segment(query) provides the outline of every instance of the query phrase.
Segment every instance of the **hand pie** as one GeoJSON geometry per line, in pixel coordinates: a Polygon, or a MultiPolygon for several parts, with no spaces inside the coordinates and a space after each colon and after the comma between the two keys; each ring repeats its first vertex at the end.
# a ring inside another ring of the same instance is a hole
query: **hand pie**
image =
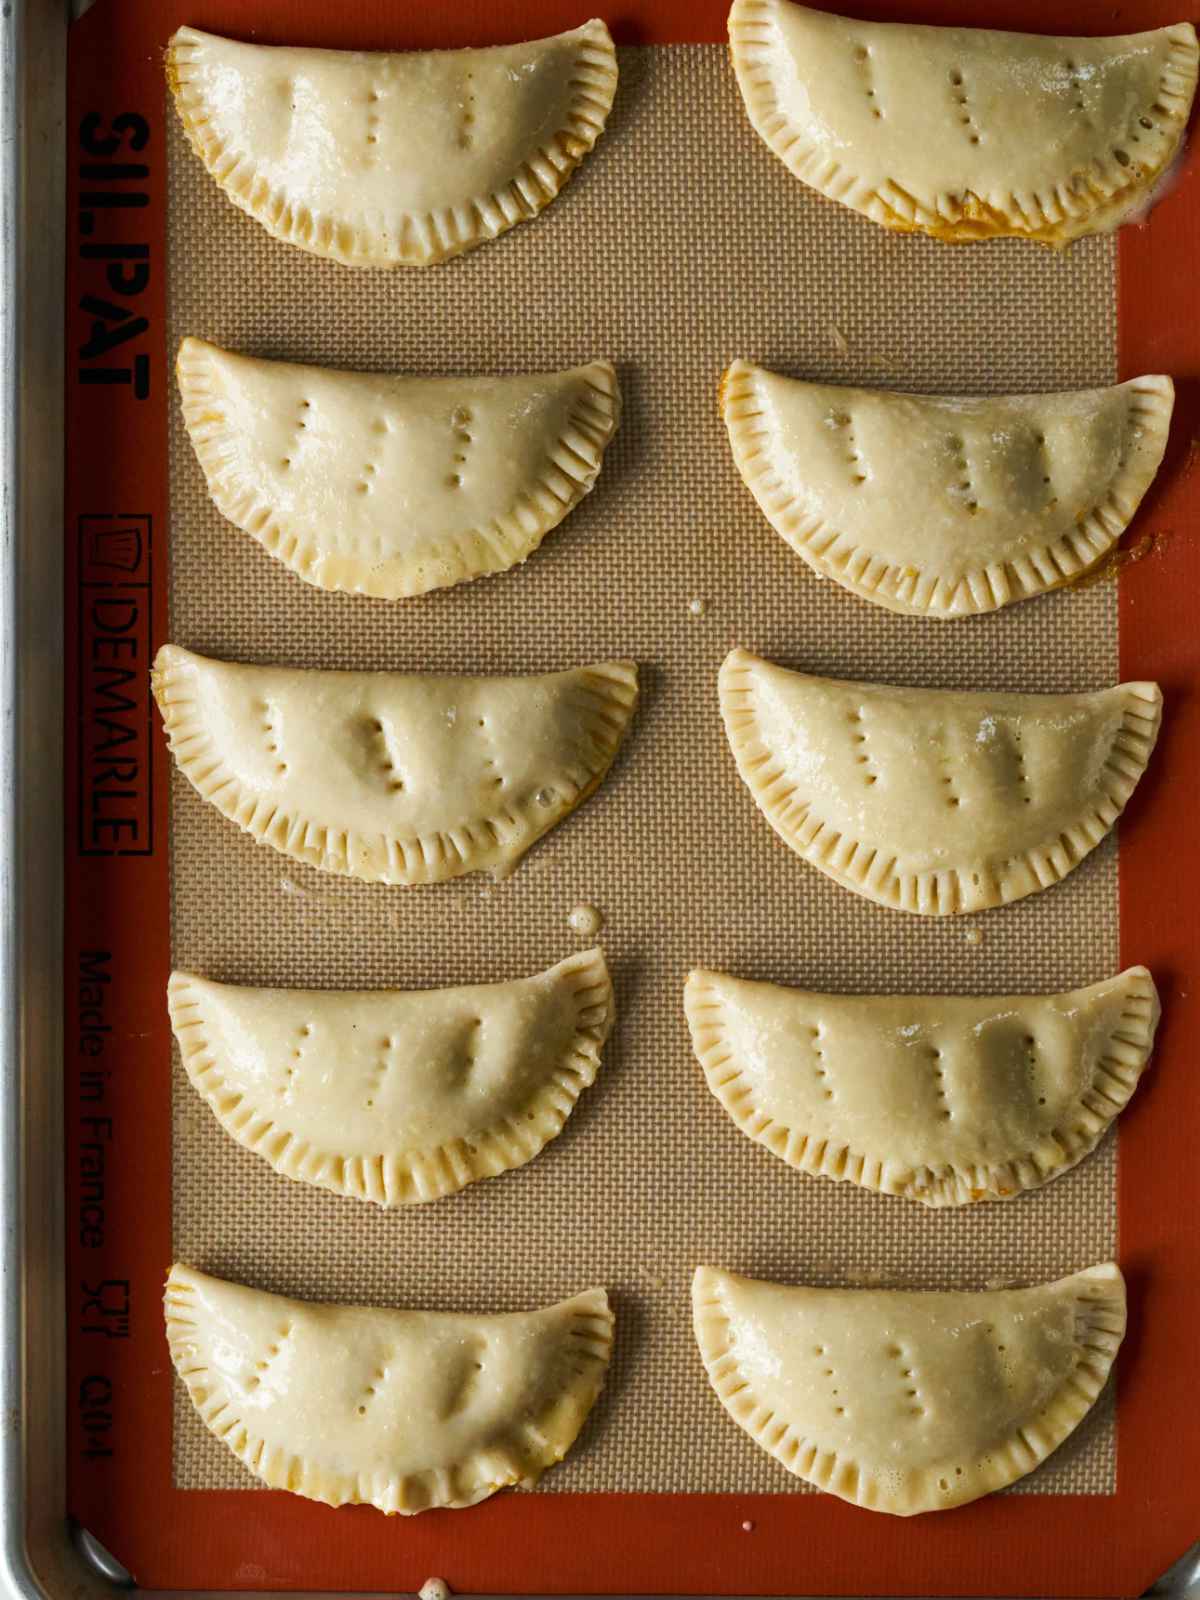
{"type": "Polygon", "coordinates": [[[594,792],[616,754],[637,697],[636,666],[616,660],[539,677],[481,678],[299,670],[225,663],[165,644],[155,659],[151,683],[178,766],[202,796],[256,839],[301,862],[368,881],[409,884],[441,881],[482,869],[506,877],[532,844],[594,792]]]}
{"type": "Polygon", "coordinates": [[[597,362],[565,372],[512,378],[420,379],[344,372],[238,356],[191,337],[181,344],[177,367],[186,424],[216,507],[298,576],[319,588],[393,599],[420,594],[520,564],[593,487],[620,412],[616,375],[609,363],[597,362]]]}
{"type": "Polygon", "coordinates": [[[605,1292],[597,1287],[543,1310],[505,1315],[467,1315],[326,1305],[293,1300],[208,1276],[177,1264],[168,1275],[165,1296],[166,1329],[172,1360],[206,1426],[263,1482],[329,1505],[368,1504],[388,1514],[470,1506],[511,1484],[530,1485],[567,1454],[601,1389],[610,1353],[613,1319],[605,1292]]]}
{"type": "Polygon", "coordinates": [[[1089,1154],[1133,1094],[1150,1054],[1159,1015],[1158,994],[1146,968],[1132,968],[1115,978],[1067,994],[999,998],[829,995],[740,980],[717,972],[693,971],[685,985],[685,1008],[694,1049],[713,1094],[742,1132],[799,1170],[940,1206],[1006,1198],[1055,1179],[1089,1154]]]}
{"type": "Polygon", "coordinates": [[[603,955],[596,949],[571,956],[547,971],[520,980],[439,990],[346,992],[258,989],[219,984],[180,971],[172,974],[167,992],[171,1021],[188,1075],[227,1133],[289,1177],[388,1207],[437,1199],[530,1161],[560,1132],[580,1093],[593,1082],[612,1019],[611,987],[603,955]]]}
{"type": "Polygon", "coordinates": [[[962,28],[862,23],[780,0],[735,0],[728,19],[733,63],[750,122],[792,173],[821,193],[898,232],[922,231],[949,243],[1015,235],[1059,247],[1082,235],[1114,229],[1142,207],[1180,147],[1197,80],[1197,38],[1189,23],[1113,38],[1060,38],[962,28]]]}
{"type": "Polygon", "coordinates": [[[939,398],[799,382],[737,360],[726,373],[721,390],[722,409],[737,467],[769,522],[810,566],[857,595],[893,611],[942,619],[984,612],[1050,590],[1087,571],[1112,551],[1153,479],[1165,449],[1175,392],[1168,376],[1145,376],[1111,388],[1000,398],[939,398]]]}
{"type": "Polygon", "coordinates": [[[900,1515],[953,1508],[1013,1483],[1039,1465],[1079,1425],[1104,1386],[1125,1330],[1125,1287],[1119,1268],[1109,1262],[1042,1286],[982,1293],[922,1293],[794,1288],[756,1281],[702,1265],[692,1281],[695,1334],[710,1381],[726,1410],[746,1432],[796,1476],[859,1507],[900,1515]]]}
{"type": "Polygon", "coordinates": [[[447,260],[539,213],[556,196],[602,132],[616,91],[617,69],[614,44],[603,22],[596,20],[554,37],[490,49],[376,53],[251,45],[182,27],[171,38],[167,56],[168,82],[186,134],[204,165],[232,201],[280,240],[353,267],[423,266],[447,260]]]}
{"type": "Polygon", "coordinates": [[[1133,682],[1095,693],[1049,695],[923,690],[823,679],[789,671],[735,649],[720,668],[721,712],[739,771],[762,813],[789,846],[834,881],[882,905],[931,916],[976,911],[1022,898],[1065,877],[1111,830],[1149,761],[1159,729],[1161,695],[1156,684],[1133,682]]]}

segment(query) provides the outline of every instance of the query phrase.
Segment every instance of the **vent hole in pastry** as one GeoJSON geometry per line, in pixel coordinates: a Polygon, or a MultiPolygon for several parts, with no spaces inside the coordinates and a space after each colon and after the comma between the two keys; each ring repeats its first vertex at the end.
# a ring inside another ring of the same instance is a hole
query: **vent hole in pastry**
{"type": "Polygon", "coordinates": [[[962,85],[963,81],[963,76],[961,71],[955,70],[950,71],[950,82],[957,87],[962,85]]]}
{"type": "Polygon", "coordinates": [[[860,46],[854,50],[854,60],[859,63],[865,62],[869,56],[869,52],[866,47],[860,46]]]}
{"type": "Polygon", "coordinates": [[[944,1492],[949,1491],[949,1483],[947,1479],[941,1478],[939,1481],[939,1489],[944,1492]]]}
{"type": "Polygon", "coordinates": [[[1121,149],[1114,150],[1115,159],[1123,166],[1128,166],[1131,162],[1131,158],[1127,152],[1121,149]]]}
{"type": "Polygon", "coordinates": [[[1141,117],[1139,120],[1139,125],[1143,128],[1149,130],[1154,129],[1154,124],[1148,117],[1141,117]]]}

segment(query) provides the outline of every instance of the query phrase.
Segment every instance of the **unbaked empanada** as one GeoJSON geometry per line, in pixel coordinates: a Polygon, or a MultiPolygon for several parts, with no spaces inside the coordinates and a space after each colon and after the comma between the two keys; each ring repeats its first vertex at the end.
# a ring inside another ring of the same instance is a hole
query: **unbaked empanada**
{"type": "Polygon", "coordinates": [[[741,1131],[799,1170],[940,1206],[1006,1198],[1055,1179],[1089,1154],[1133,1094],[1150,1054],[1159,1015],[1157,992],[1146,968],[1132,968],[1110,980],[1060,995],[991,997],[867,996],[812,993],[705,971],[692,971],[685,986],[685,1008],[694,1049],[712,1092],[741,1131]]]}
{"type": "Polygon", "coordinates": [[[437,990],[343,992],[248,988],[217,983],[182,972],[173,972],[167,989],[171,1021],[188,1075],[227,1133],[287,1176],[388,1207],[434,1200],[530,1161],[560,1132],[580,1093],[593,1082],[612,1019],[611,984],[600,949],[570,956],[546,972],[507,982],[437,990]]]}
{"type": "Polygon", "coordinates": [[[845,19],[783,0],[735,0],[728,20],[733,62],[750,121],[771,150],[806,184],[892,230],[921,231],[951,243],[1012,235],[1060,246],[1081,235],[1113,229],[1142,207],[1179,149],[1195,93],[1198,51],[1195,29],[1188,22],[1119,38],[1061,38],[961,28],[868,23],[845,19]]]}
{"type": "Polygon", "coordinates": [[[616,753],[637,698],[637,673],[633,662],[611,661],[539,677],[482,678],[304,670],[226,663],[165,644],[155,658],[152,686],[178,767],[205,799],[259,841],[318,868],[371,881],[408,884],[441,881],[480,869],[504,878],[533,843],[578,806],[601,782],[616,753]]]}
{"type": "Polygon", "coordinates": [[[1017,900],[1065,877],[1111,830],[1148,763],[1159,729],[1162,696],[1156,684],[1135,682],[1085,694],[1004,694],[905,688],[819,678],[791,672],[737,648],[724,660],[719,679],[721,710],[738,769],[762,813],[789,846],[834,881],[882,905],[932,916],[970,912],[1017,900]]]}
{"type": "Polygon", "coordinates": [[[525,560],[593,487],[620,411],[615,370],[605,361],[558,373],[505,378],[425,379],[344,372],[240,356],[191,337],[181,344],[177,366],[186,424],[216,507],[297,575],[318,588],[395,599],[511,568],[525,560]]]}
{"type": "Polygon", "coordinates": [[[942,618],[979,613],[1044,592],[1086,572],[1112,551],[1154,477],[1166,447],[1174,394],[1172,380],[1155,374],[1103,389],[997,398],[940,398],[800,382],[738,360],[727,370],[721,389],[722,409],[737,467],[770,523],[811,567],[859,596],[896,612],[942,618]]]}
{"type": "Polygon", "coordinates": [[[1076,1428],[1103,1388],[1125,1331],[1125,1286],[1119,1269],[1109,1262],[1042,1286],[980,1293],[925,1293],[792,1288],[699,1266],[693,1280],[694,1331],[710,1381],[726,1410],[751,1437],[797,1477],[863,1508],[900,1515],[948,1509],[1009,1485],[1038,1466],[1076,1428]]]}
{"type": "Polygon", "coordinates": [[[167,78],[186,134],[202,162],[230,199],[279,239],[352,267],[422,266],[444,261],[534,216],[552,201],[602,133],[618,82],[615,48],[603,21],[593,20],[570,32],[507,47],[427,52],[372,53],[245,44],[183,26],[170,39],[167,78]]]}
{"type": "Polygon", "coordinates": [[[309,1303],[259,1291],[175,1264],[167,1279],[164,1310],[172,1360],[206,1426],[264,1483],[331,1505],[369,1504],[388,1514],[470,1506],[511,1484],[531,1485],[570,1450],[601,1388],[610,1354],[613,1320],[604,1289],[595,1288],[543,1310],[486,1316],[309,1303]]]}

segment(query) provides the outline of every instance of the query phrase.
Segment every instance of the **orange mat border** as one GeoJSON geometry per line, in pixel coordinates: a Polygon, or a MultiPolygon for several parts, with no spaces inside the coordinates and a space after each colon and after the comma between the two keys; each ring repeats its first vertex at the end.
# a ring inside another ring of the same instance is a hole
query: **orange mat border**
{"type": "MultiPolygon", "coordinates": [[[[170,1036],[163,999],[168,967],[167,757],[144,690],[150,655],[166,636],[168,356],[165,347],[165,158],[162,44],[180,22],[270,42],[389,48],[500,42],[575,26],[590,14],[586,0],[463,0],[443,6],[393,0],[100,0],[71,31],[68,120],[67,433],[65,556],[67,731],[66,1115],[68,1236],[69,1508],[148,1588],[414,1590],[432,1572],[466,1592],[1106,1596],[1138,1594],[1200,1534],[1194,1474],[1200,1455],[1200,1412],[1192,1378],[1200,1313],[1200,1170],[1195,1143],[1200,1017],[1192,985],[1200,935],[1200,862],[1193,781],[1200,772],[1200,702],[1196,698],[1200,553],[1191,532],[1200,504],[1200,188],[1195,151],[1148,226],[1123,231],[1119,243],[1121,376],[1160,370],[1175,375],[1180,395],[1167,463],[1134,531],[1156,536],[1152,555],[1122,570],[1119,609],[1122,676],[1157,677],[1167,693],[1161,749],[1121,828],[1121,962],[1149,964],[1164,991],[1165,1017],[1155,1066],[1121,1126],[1119,1170],[1120,1257],[1131,1286],[1131,1326],[1119,1363],[1118,1484],[1114,1497],[995,1497],[941,1516],[901,1520],[860,1511],[828,1496],[503,1495],[469,1512],[386,1520],[369,1509],[330,1510],[282,1493],[178,1491],[171,1486],[171,1370],[161,1324],[160,1287],[170,1252],[170,1036]],[[107,951],[107,983],[84,971],[87,951],[107,951]],[[145,195],[145,204],[96,201],[96,194],[145,195]],[[105,669],[134,666],[128,681],[105,669]]],[[[926,0],[845,3],[861,16],[1095,34],[1177,21],[1177,0],[1143,0],[1112,9],[1083,0],[926,0]]],[[[724,38],[725,0],[623,0],[607,16],[619,43],[715,42],[724,38]]]]}

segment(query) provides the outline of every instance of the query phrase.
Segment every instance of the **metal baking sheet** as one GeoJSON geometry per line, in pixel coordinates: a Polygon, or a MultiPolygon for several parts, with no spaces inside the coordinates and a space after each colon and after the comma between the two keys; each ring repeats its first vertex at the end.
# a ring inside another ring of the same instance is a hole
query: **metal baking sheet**
{"type": "MultiPolygon", "coordinates": [[[[14,471],[10,480],[20,492],[8,509],[14,517],[12,538],[20,562],[14,569],[13,617],[14,629],[7,634],[10,641],[19,641],[22,647],[8,655],[11,671],[21,673],[19,685],[10,682],[13,693],[10,703],[20,707],[21,723],[15,730],[18,760],[6,768],[20,777],[20,788],[10,796],[16,812],[12,829],[6,833],[15,866],[21,869],[10,904],[22,919],[20,956],[25,966],[7,992],[13,998],[14,1051],[5,1058],[23,1069],[13,1083],[22,1093],[11,1098],[22,1111],[21,1132],[29,1126],[26,1119],[31,1113],[41,1118],[32,1127],[44,1130],[54,1125],[57,1095],[56,1073],[36,1070],[36,1063],[55,1060],[55,1039],[51,1036],[59,1007],[50,999],[57,974],[53,948],[57,910],[59,905],[58,865],[54,848],[45,849],[46,817],[54,815],[57,752],[44,735],[54,722],[62,681],[57,635],[62,613],[57,588],[58,575],[56,554],[45,549],[49,541],[35,537],[38,527],[57,521],[55,468],[59,465],[53,448],[46,449],[46,442],[58,438],[58,397],[55,383],[57,363],[61,363],[61,338],[57,334],[57,305],[46,290],[45,279],[53,275],[28,270],[35,263],[24,255],[18,291],[23,314],[9,319],[8,330],[14,337],[19,331],[21,364],[10,360],[5,371],[30,375],[32,381],[19,388],[22,429],[12,439],[14,471]],[[31,447],[33,441],[41,441],[41,451],[31,447]]],[[[43,1186],[32,1191],[32,1203],[25,1211],[35,1225],[15,1233],[14,1239],[22,1248],[30,1268],[20,1276],[20,1310],[35,1313],[42,1327],[61,1326],[52,1313],[63,1308],[63,1287],[68,1291],[67,1306],[74,1314],[80,1310],[80,1282],[69,1279],[65,1285],[58,1272],[45,1270],[54,1264],[54,1241],[45,1223],[54,1216],[55,1208],[46,1206],[44,1196],[54,1193],[57,1162],[53,1138],[48,1151],[45,1140],[34,1137],[21,1144],[21,1155],[25,1162],[24,1171],[31,1182],[41,1182],[43,1186]]],[[[15,1515],[14,1535],[20,1543],[27,1537],[38,1552],[44,1587],[50,1592],[94,1580],[84,1575],[97,1570],[75,1565],[75,1547],[66,1544],[62,1537],[63,1524],[56,1512],[46,1519],[46,1510],[61,1503],[52,1486],[62,1478],[62,1455],[45,1448],[28,1452],[29,1476],[20,1475],[9,1480],[18,1490],[23,1484],[29,1491],[35,1520],[27,1525],[21,1514],[19,1499],[10,1496],[7,1509],[10,1516],[15,1515]]],[[[639,1527],[629,1546],[634,1562],[641,1560],[640,1572],[650,1577],[664,1569],[661,1560],[657,1568],[644,1560],[644,1552],[656,1526],[662,1543],[678,1552],[677,1570],[683,1575],[689,1572],[684,1541],[691,1537],[686,1528],[702,1526],[724,1497],[714,1496],[696,1504],[693,1512],[673,1496],[661,1496],[656,1509],[642,1511],[622,1505],[622,1513],[639,1527]],[[697,1515],[701,1520],[688,1522],[697,1515]]],[[[50,7],[17,6],[15,15],[6,18],[6,43],[16,43],[18,28],[22,30],[21,45],[42,46],[40,55],[33,49],[18,59],[31,71],[31,80],[41,91],[55,82],[55,69],[61,71],[61,17],[49,17],[50,7]]],[[[28,1364],[18,1378],[40,1381],[39,1398],[62,1407],[64,1399],[70,1402],[76,1419],[71,1441],[78,1446],[80,1417],[85,1411],[97,1414],[91,1426],[103,1428],[104,1403],[89,1403],[78,1384],[72,1394],[61,1380],[61,1369],[56,1383],[50,1364],[62,1358],[57,1339],[34,1338],[23,1351],[28,1364]]],[[[715,1588],[735,1593],[739,1565],[747,1580],[745,1592],[794,1592],[802,1587],[803,1575],[811,1566],[798,1567],[793,1559],[790,1569],[777,1566],[768,1578],[755,1569],[754,1555],[743,1558],[734,1540],[731,1551],[719,1549],[720,1532],[712,1533],[711,1561],[715,1588]]],[[[548,1574],[547,1586],[554,1584],[554,1517],[564,1530],[578,1526],[583,1542],[596,1536],[588,1531],[588,1509],[574,1506],[575,1495],[536,1497],[545,1503],[558,1501],[558,1508],[547,1521],[543,1510],[535,1519],[532,1511],[526,1514],[526,1535],[548,1538],[549,1564],[542,1562],[548,1574]]],[[[21,159],[36,163],[32,169],[41,180],[65,145],[63,130],[70,139],[77,131],[68,124],[65,130],[53,128],[53,108],[48,116],[42,106],[26,105],[25,111],[50,122],[49,136],[19,147],[21,159]],[[49,152],[52,158],[37,164],[37,156],[49,152]]],[[[788,1512],[795,1501],[787,1495],[762,1496],[773,1503],[761,1511],[763,1534],[786,1544],[789,1526],[788,1512]]],[[[247,1549],[253,1545],[257,1511],[246,1507],[247,1494],[243,1491],[227,1491],[229,1499],[210,1502],[214,1513],[241,1520],[247,1531],[247,1549]]],[[[271,1552],[263,1549],[266,1563],[248,1560],[229,1574],[224,1586],[271,1587],[271,1552]]],[[[1143,617],[1151,607],[1162,602],[1144,588],[1137,589],[1138,574],[1132,574],[1122,585],[1122,604],[1141,604],[1143,617]]],[[[527,9],[528,26],[514,29],[512,34],[548,31],[580,19],[576,16],[535,16],[533,7],[527,9]]],[[[142,432],[143,447],[153,455],[160,446],[165,460],[165,409],[142,432]]],[[[140,1163],[143,1193],[154,1186],[167,1165],[162,1152],[149,1153],[149,1159],[140,1163]]],[[[120,1446],[129,1474],[120,1481],[124,1494],[129,1494],[128,1485],[135,1480],[139,1454],[130,1451],[128,1433],[120,1446]]],[[[142,501],[106,502],[102,512],[97,500],[88,515],[128,515],[129,506],[142,501]]],[[[125,87],[130,80],[121,76],[120,27],[111,32],[117,70],[113,74],[116,87],[125,87]]],[[[408,1527],[400,1550],[417,1544],[421,1561],[432,1547],[425,1536],[412,1538],[414,1530],[408,1527]]],[[[43,181],[31,187],[39,190],[38,202],[53,215],[53,206],[44,203],[56,199],[54,186],[43,181]]],[[[989,1563],[982,1560],[982,1547],[976,1553],[976,1567],[980,1571],[981,1593],[988,1582],[989,1563]]],[[[138,1417],[150,1414],[145,1393],[130,1397],[138,1417]]],[[[497,27],[497,18],[480,19],[477,15],[473,20],[475,34],[497,27]]],[[[55,227],[51,224],[41,230],[44,263],[46,245],[54,249],[55,227]]],[[[69,908],[76,918],[90,913],[94,905],[75,899],[69,908]]],[[[848,1553],[843,1581],[853,1589],[855,1582],[853,1558],[848,1553]]],[[[633,1587],[634,1583],[621,1583],[621,1572],[608,1574],[604,1586],[633,1587]]],[[[333,1577],[329,1577],[330,1567],[317,1565],[316,1569],[332,1587],[338,1587],[335,1564],[333,1577]]],[[[1122,648],[1130,635],[1128,610],[1122,613],[1122,648]]],[[[688,32],[675,32],[671,38],[694,38],[698,27],[693,17],[688,32]]],[[[1169,503],[1165,511],[1158,507],[1159,516],[1178,517],[1183,513],[1169,503]]],[[[131,1037],[142,1031],[135,1025],[140,1019],[135,1005],[130,1025],[131,1037]]],[[[301,1587],[304,1579],[298,1574],[282,1580],[290,1587],[301,1587]]],[[[9,191],[29,202],[32,196],[30,187],[9,191]]],[[[145,1015],[146,1028],[161,1027],[161,1018],[145,1015]]],[[[83,1377],[104,1379],[104,1373],[84,1370],[83,1377]]],[[[113,1238],[113,1248],[121,1248],[128,1242],[118,1235],[113,1238]]],[[[145,1300],[146,1327],[155,1307],[145,1300]]],[[[143,1214],[139,1220],[151,1232],[154,1221],[143,1214]]],[[[78,524],[67,523],[68,537],[78,534],[78,524]]],[[[126,1212],[126,1227],[132,1226],[137,1211],[126,1212]]],[[[564,1558],[559,1571],[569,1573],[573,1564],[564,1558]]],[[[72,436],[73,446],[82,445],[85,456],[89,445],[72,436]]],[[[23,1579],[19,1564],[14,1570],[14,1584],[23,1579]]],[[[193,9],[188,18],[203,24],[204,20],[193,9]]],[[[121,1376],[137,1378],[136,1368],[131,1367],[121,1376]]],[[[28,235],[24,231],[20,243],[29,251],[28,235]]],[[[493,1570],[503,1577],[503,1563],[497,1562],[493,1570]]],[[[351,1516],[357,1529],[363,1528],[362,1519],[351,1516]]],[[[1179,370],[1175,363],[1164,361],[1167,370],[1179,370]]],[[[433,42],[417,38],[405,39],[405,43],[433,42]]],[[[1188,932],[1186,918],[1181,924],[1181,937],[1188,932]]],[[[14,246],[19,242],[12,233],[5,236],[14,246]]],[[[464,1542],[456,1524],[455,1543],[464,1542]]],[[[7,303],[13,309],[19,300],[14,295],[7,303]]],[[[156,1389],[160,1398],[165,1385],[159,1382],[156,1389]]],[[[155,335],[155,356],[162,354],[155,335]]],[[[257,1500],[272,1500],[277,1497],[258,1495],[257,1500]]],[[[525,1503],[532,1508],[536,1498],[528,1497],[525,1503]]],[[[26,1582],[33,1578],[31,1568],[24,1575],[26,1582]]],[[[577,1580],[573,1587],[580,1589],[588,1586],[577,1580]]],[[[1150,231],[1163,226],[1157,218],[1150,231]]],[[[79,1109],[68,1102],[68,1114],[79,1109]]],[[[702,1588],[707,1586],[698,1582],[687,1587],[702,1588]]],[[[38,1413],[41,1418],[48,1414],[44,1406],[38,1413]]],[[[833,1507],[830,1515],[836,1520],[838,1509],[833,1507]]],[[[118,1512],[120,1507],[112,1504],[109,1511],[118,1512]]],[[[6,79],[6,89],[17,79],[6,79]]],[[[605,1502],[616,1511],[616,1501],[605,1502]]],[[[844,1547],[849,1553],[853,1547],[848,1541],[844,1547]]],[[[1176,1040],[1184,1031],[1177,1026],[1176,1040]]],[[[623,1571],[636,1577],[627,1565],[623,1571]]],[[[1185,874],[1186,864],[1181,862],[1180,871],[1185,874]]],[[[1127,1224],[1124,1209],[1121,1225],[1127,1224]]],[[[1146,21],[1166,20],[1156,16],[1146,21]]],[[[1126,1152],[1124,1140],[1122,1151],[1123,1162],[1126,1152]]],[[[1031,20],[1013,16],[1014,21],[1031,20]]],[[[507,1497],[515,1504],[519,1497],[507,1497]]],[[[601,1578],[604,1570],[594,1569],[601,1578]]],[[[116,102],[109,102],[110,113],[116,102]]]]}

